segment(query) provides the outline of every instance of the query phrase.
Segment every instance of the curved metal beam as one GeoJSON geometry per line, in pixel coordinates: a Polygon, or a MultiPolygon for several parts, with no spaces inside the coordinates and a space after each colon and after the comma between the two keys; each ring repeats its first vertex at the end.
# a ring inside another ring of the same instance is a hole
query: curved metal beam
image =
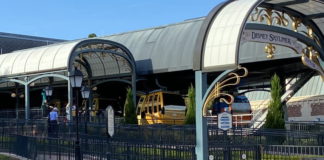
{"type": "MultiPolygon", "coordinates": [[[[81,54],[83,53],[94,52],[109,53],[114,55],[118,55],[118,56],[122,57],[127,60],[130,65],[132,65],[133,68],[133,63],[131,58],[126,56],[123,54],[122,53],[109,50],[95,49],[86,49],[88,50],[77,51],[76,54],[81,54]]],[[[134,66],[135,68],[135,65],[134,66]]]]}
{"type": "Polygon", "coordinates": [[[239,95],[240,95],[251,92],[256,91],[261,91],[268,92],[272,92],[268,89],[252,89],[254,90],[249,90],[239,93],[239,95]]]}
{"type": "Polygon", "coordinates": [[[2,79],[1,78],[0,83],[9,82],[13,82],[18,83],[24,85],[28,84],[27,83],[23,81],[15,79],[2,79]]]}
{"type": "Polygon", "coordinates": [[[121,82],[126,83],[130,85],[132,85],[132,82],[127,80],[119,79],[106,79],[108,80],[104,80],[97,83],[93,84],[90,86],[91,88],[104,83],[111,82],[121,82]]]}
{"type": "Polygon", "coordinates": [[[88,74],[88,77],[91,78],[92,76],[92,71],[89,64],[84,57],[83,59],[82,57],[83,61],[79,60],[76,60],[76,62],[77,62],[83,66],[86,70],[88,74]],[[86,62],[83,62],[84,61],[86,62]]]}
{"type": "Polygon", "coordinates": [[[245,29],[249,29],[262,30],[270,31],[279,33],[293,37],[297,38],[300,41],[308,45],[313,46],[316,51],[320,52],[320,55],[323,56],[324,56],[324,52],[322,48],[314,41],[306,36],[288,29],[283,28],[281,27],[265,25],[266,24],[246,24],[246,25],[245,29]]]}
{"type": "MultiPolygon", "coordinates": [[[[81,53],[82,53],[82,51],[78,52],[76,51],[79,47],[83,45],[94,44],[108,44],[121,49],[122,50],[123,50],[128,57],[123,56],[121,57],[125,57],[128,60],[132,67],[132,72],[136,72],[136,66],[135,61],[130,51],[124,46],[123,45],[113,41],[101,39],[89,39],[80,42],[76,45],[74,47],[71,52],[70,57],[69,55],[68,68],[69,73],[72,69],[73,71],[73,63],[75,59],[75,57],[81,53]]],[[[91,49],[88,51],[96,52],[96,49],[92,49],[91,49]]],[[[108,51],[112,53],[114,52],[110,50],[103,50],[106,52],[108,51]]],[[[97,50],[101,50],[99,49],[97,49],[97,50]]]]}
{"type": "Polygon", "coordinates": [[[295,10],[293,10],[289,8],[278,5],[270,4],[265,2],[260,5],[260,6],[265,7],[270,7],[276,10],[283,11],[284,11],[289,14],[299,18],[301,18],[302,22],[307,25],[311,25],[309,26],[313,27],[314,32],[317,33],[319,33],[315,35],[318,35],[319,41],[321,44],[321,46],[324,46],[324,36],[322,32],[312,19],[308,18],[307,15],[301,13],[295,10]]]}
{"type": "Polygon", "coordinates": [[[70,79],[68,77],[63,75],[57,74],[43,74],[45,75],[38,76],[32,79],[25,83],[28,85],[33,82],[39,79],[47,77],[54,77],[63,79],[68,81],[70,79]]]}

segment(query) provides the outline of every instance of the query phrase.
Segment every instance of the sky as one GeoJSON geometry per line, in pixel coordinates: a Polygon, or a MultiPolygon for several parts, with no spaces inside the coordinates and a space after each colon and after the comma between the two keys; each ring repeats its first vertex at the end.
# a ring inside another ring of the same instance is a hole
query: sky
{"type": "Polygon", "coordinates": [[[206,16],[215,6],[225,0],[1,0],[0,32],[20,34],[60,39],[71,40],[85,38],[91,33],[95,33],[99,36],[103,36],[148,28],[181,22],[189,19],[206,16]]]}

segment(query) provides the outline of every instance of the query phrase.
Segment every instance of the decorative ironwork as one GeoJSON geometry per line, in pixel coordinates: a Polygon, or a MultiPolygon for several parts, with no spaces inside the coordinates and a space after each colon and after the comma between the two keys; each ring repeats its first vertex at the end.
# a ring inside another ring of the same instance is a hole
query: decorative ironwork
{"type": "Polygon", "coordinates": [[[301,58],[304,65],[307,66],[312,69],[316,70],[321,76],[323,81],[324,81],[324,71],[322,63],[324,63],[323,62],[320,57],[319,53],[315,50],[314,50],[312,46],[307,46],[309,47],[304,48],[302,52],[304,52],[301,54],[303,54],[301,58]]]}
{"type": "Polygon", "coordinates": [[[256,21],[263,22],[265,19],[267,25],[273,25],[274,23],[280,25],[284,26],[288,26],[289,22],[289,21],[286,17],[286,13],[282,12],[276,11],[270,8],[261,8],[257,7],[256,9],[255,7],[255,12],[251,14],[251,19],[252,21],[256,21]]]}
{"type": "Polygon", "coordinates": [[[226,79],[220,82],[217,82],[212,90],[207,97],[203,105],[203,116],[206,116],[207,114],[207,108],[208,104],[212,103],[215,99],[221,97],[220,100],[221,101],[225,102],[226,104],[231,105],[234,101],[234,96],[230,94],[223,91],[223,90],[225,87],[234,86],[240,83],[241,78],[245,77],[248,75],[248,71],[245,67],[241,67],[239,66],[237,70],[234,72],[228,74],[226,79]],[[243,73],[239,73],[239,72],[243,70],[243,73]]]}
{"type": "Polygon", "coordinates": [[[265,53],[267,53],[267,58],[272,59],[274,56],[276,48],[273,44],[267,44],[265,47],[265,53]]]}
{"type": "MultiPolygon", "coordinates": [[[[314,41],[314,42],[320,46],[320,41],[317,35],[313,32],[313,28],[310,26],[303,23],[302,18],[303,17],[298,17],[290,15],[283,11],[279,11],[272,8],[259,7],[255,8],[255,9],[253,13],[251,13],[250,20],[252,22],[256,22],[263,23],[269,25],[274,25],[288,29],[289,29],[302,34],[308,37],[314,41]]],[[[270,58],[273,58],[274,54],[275,48],[272,44],[267,44],[266,48],[265,46],[265,52],[269,55],[266,57],[270,58]]]]}

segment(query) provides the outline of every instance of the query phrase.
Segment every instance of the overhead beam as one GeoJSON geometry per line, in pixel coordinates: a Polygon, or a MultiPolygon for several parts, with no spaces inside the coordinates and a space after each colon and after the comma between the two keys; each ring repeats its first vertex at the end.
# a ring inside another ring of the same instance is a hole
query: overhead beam
{"type": "Polygon", "coordinates": [[[315,14],[307,15],[308,18],[313,19],[324,18],[324,13],[319,13],[315,14]]]}
{"type": "Polygon", "coordinates": [[[278,3],[274,4],[277,5],[284,6],[293,5],[305,3],[309,2],[309,0],[292,0],[290,1],[278,3]]]}

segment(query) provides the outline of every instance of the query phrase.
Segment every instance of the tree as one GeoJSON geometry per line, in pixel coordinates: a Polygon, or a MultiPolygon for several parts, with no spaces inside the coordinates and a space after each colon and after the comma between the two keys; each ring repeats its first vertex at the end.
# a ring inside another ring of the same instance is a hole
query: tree
{"type": "Polygon", "coordinates": [[[93,38],[98,36],[94,33],[92,33],[88,35],[88,38],[93,38]]]}
{"type": "Polygon", "coordinates": [[[284,129],[285,127],[284,114],[282,105],[281,101],[282,93],[282,87],[280,83],[280,79],[276,74],[272,77],[271,82],[271,100],[268,109],[268,113],[266,118],[265,127],[265,128],[278,129],[284,129]]]}
{"type": "Polygon", "coordinates": [[[188,90],[187,97],[188,97],[187,100],[187,108],[185,120],[185,124],[195,124],[195,110],[196,106],[195,101],[195,89],[192,85],[192,83],[188,90]]]}
{"type": "Polygon", "coordinates": [[[133,101],[133,97],[132,90],[131,88],[128,88],[127,91],[126,99],[124,107],[124,119],[126,124],[137,124],[137,120],[135,106],[133,101]]]}

